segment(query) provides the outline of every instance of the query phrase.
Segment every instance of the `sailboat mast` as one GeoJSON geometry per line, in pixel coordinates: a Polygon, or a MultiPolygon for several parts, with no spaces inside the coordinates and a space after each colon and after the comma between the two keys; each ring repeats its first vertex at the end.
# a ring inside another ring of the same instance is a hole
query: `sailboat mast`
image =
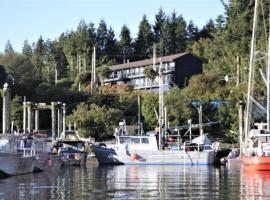
{"type": "Polygon", "coordinates": [[[248,133],[250,128],[250,124],[252,108],[252,104],[251,99],[253,95],[253,80],[255,63],[255,59],[256,41],[256,34],[257,22],[258,4],[258,0],[255,0],[255,5],[253,23],[253,27],[251,45],[250,57],[249,68],[249,77],[247,99],[246,113],[245,128],[245,146],[247,143],[248,133]]]}
{"type": "Polygon", "coordinates": [[[164,100],[163,81],[162,64],[161,58],[159,62],[160,62],[159,71],[158,70],[159,74],[159,149],[161,149],[162,145],[161,141],[163,136],[163,132],[164,116],[164,100]]]}
{"type": "MultiPolygon", "coordinates": [[[[268,34],[268,46],[267,53],[268,51],[267,56],[267,78],[266,76],[267,82],[267,131],[270,131],[270,31],[268,34]]],[[[270,29],[270,20],[269,22],[269,31],[270,29]]],[[[269,13],[270,15],[270,11],[269,9],[269,13]]]]}
{"type": "Polygon", "coordinates": [[[142,135],[141,126],[142,128],[141,123],[141,118],[140,120],[141,116],[140,111],[141,113],[140,109],[141,105],[140,107],[140,97],[138,94],[138,135],[142,135]]]}

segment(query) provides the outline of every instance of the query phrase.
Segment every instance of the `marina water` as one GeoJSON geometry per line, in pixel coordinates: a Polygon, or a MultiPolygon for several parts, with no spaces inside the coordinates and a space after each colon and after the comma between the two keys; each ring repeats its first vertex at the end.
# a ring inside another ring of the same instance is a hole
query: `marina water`
{"type": "Polygon", "coordinates": [[[178,166],[174,165],[170,166],[155,165],[151,166],[130,166],[126,165],[120,166],[99,166],[94,163],[88,163],[86,167],[71,167],[61,168],[60,171],[47,171],[39,173],[24,175],[1,179],[0,184],[0,199],[17,199],[21,200],[26,199],[36,199],[40,200],[45,199],[109,199],[209,199],[269,199],[270,195],[270,172],[253,173],[247,172],[241,169],[230,169],[223,166],[219,167],[201,166],[178,166]]]}

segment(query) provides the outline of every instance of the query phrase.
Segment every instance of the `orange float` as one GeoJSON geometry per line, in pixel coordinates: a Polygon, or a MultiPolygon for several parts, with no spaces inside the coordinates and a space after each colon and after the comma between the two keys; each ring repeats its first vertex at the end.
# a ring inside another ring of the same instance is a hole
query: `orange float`
{"type": "Polygon", "coordinates": [[[132,153],[130,157],[132,161],[133,160],[137,160],[138,159],[138,155],[136,153],[132,153]]]}

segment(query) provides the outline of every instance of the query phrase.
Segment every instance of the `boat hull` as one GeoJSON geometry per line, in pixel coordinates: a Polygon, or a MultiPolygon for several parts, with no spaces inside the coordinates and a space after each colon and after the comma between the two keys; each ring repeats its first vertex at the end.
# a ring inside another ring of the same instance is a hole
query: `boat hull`
{"type": "Polygon", "coordinates": [[[97,145],[93,145],[93,150],[98,161],[102,165],[117,165],[121,164],[136,165],[163,165],[161,164],[170,165],[210,165],[214,164],[216,153],[217,152],[213,150],[209,151],[171,151],[167,150],[161,151],[155,151],[149,150],[145,151],[139,150],[134,151],[122,150],[118,150],[113,148],[109,148],[102,146],[97,145]]]}
{"type": "Polygon", "coordinates": [[[39,153],[41,154],[36,154],[35,169],[35,171],[55,170],[58,170],[61,166],[62,165],[61,156],[54,155],[50,155],[47,153],[39,153]]]}
{"type": "Polygon", "coordinates": [[[247,169],[255,171],[270,171],[270,156],[248,156],[244,155],[242,158],[242,162],[244,167],[247,169]]]}
{"type": "Polygon", "coordinates": [[[62,155],[61,160],[63,165],[72,166],[82,166],[86,165],[87,157],[87,152],[77,152],[75,153],[71,152],[73,153],[69,152],[71,153],[66,153],[62,155]]]}
{"type": "Polygon", "coordinates": [[[7,175],[18,175],[31,173],[34,171],[35,163],[35,156],[23,157],[22,155],[14,153],[0,153],[0,171],[7,175]]]}

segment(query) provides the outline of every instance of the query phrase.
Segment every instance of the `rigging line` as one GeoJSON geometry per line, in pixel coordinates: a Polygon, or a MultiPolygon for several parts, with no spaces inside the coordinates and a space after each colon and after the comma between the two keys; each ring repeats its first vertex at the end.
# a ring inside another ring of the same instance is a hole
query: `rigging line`
{"type": "MultiPolygon", "coordinates": [[[[260,1],[262,11],[263,21],[264,27],[265,37],[268,38],[267,34],[266,21],[264,11],[263,1],[261,0],[260,1]]],[[[267,41],[266,43],[266,48],[267,46],[267,41]]]]}
{"type": "MultiPolygon", "coordinates": [[[[117,120],[116,121],[120,119],[123,115],[131,106],[135,101],[136,100],[137,102],[137,99],[135,99],[132,101],[131,102],[127,107],[117,119],[116,117],[117,120]]],[[[100,135],[98,139],[99,139],[104,136],[104,135],[108,133],[109,129],[113,127],[114,126],[111,126],[109,127],[105,130],[103,134],[100,135]]]]}

